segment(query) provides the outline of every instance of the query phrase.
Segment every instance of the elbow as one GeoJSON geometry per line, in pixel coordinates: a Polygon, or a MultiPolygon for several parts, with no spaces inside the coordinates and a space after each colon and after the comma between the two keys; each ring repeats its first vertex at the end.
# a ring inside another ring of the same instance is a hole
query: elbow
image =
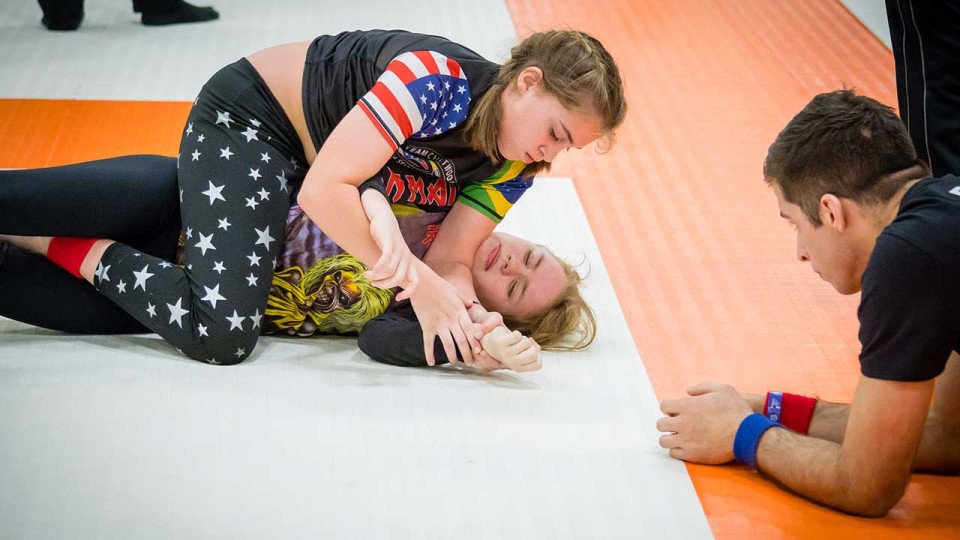
{"type": "Polygon", "coordinates": [[[876,485],[871,489],[857,490],[850,494],[845,510],[853,514],[870,518],[882,518],[902,499],[908,485],[909,476],[901,481],[895,482],[886,482],[882,485],[876,485]]]}

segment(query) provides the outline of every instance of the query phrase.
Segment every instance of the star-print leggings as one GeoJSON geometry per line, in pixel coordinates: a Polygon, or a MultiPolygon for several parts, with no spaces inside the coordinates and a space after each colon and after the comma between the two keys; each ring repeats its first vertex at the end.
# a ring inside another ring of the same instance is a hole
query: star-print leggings
{"type": "MultiPolygon", "coordinates": [[[[299,138],[282,109],[257,72],[244,58],[218,71],[202,89],[188,117],[178,156],[178,184],[185,244],[185,268],[117,241],[106,250],[95,273],[94,286],[138,321],[190,357],[214,364],[235,364],[248,357],[257,343],[276,260],[282,244],[288,210],[307,168],[299,138]]],[[[78,205],[81,201],[63,200],[63,206],[78,205]]]]}

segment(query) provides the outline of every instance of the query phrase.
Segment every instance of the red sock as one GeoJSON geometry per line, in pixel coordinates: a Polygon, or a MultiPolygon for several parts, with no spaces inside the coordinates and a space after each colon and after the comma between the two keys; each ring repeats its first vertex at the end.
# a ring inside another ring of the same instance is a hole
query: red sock
{"type": "Polygon", "coordinates": [[[78,278],[82,278],[79,272],[81,264],[91,249],[93,245],[98,239],[94,238],[53,237],[48,248],[47,254],[47,258],[51,261],[60,266],[78,278]]]}

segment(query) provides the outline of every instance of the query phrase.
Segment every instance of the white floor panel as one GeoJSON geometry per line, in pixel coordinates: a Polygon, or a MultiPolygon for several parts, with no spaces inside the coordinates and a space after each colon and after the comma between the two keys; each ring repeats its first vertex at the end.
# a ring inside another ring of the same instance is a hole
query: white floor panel
{"type": "Polygon", "coordinates": [[[185,359],[155,336],[70,337],[0,319],[0,538],[607,538],[710,538],[710,530],[683,464],[668,458],[657,444],[658,405],[633,343],[571,182],[567,179],[541,179],[510,214],[501,229],[547,244],[575,261],[584,253],[591,264],[588,295],[599,317],[601,333],[588,353],[546,355],[544,370],[531,374],[499,373],[483,375],[455,369],[406,369],[376,364],[358,351],[353,338],[303,340],[264,338],[253,357],[238,366],[216,367],[185,359]]]}
{"type": "Polygon", "coordinates": [[[221,67],[241,57],[265,47],[353,29],[398,28],[443,35],[468,46],[495,62],[505,59],[516,39],[507,8],[501,0],[407,0],[399,1],[377,0],[350,1],[328,0],[208,0],[222,15],[216,22],[145,28],[132,11],[130,0],[85,0],[85,21],[77,32],[50,32],[40,25],[41,11],[35,0],[6,0],[0,3],[0,98],[31,98],[192,101],[203,83],[221,67]]]}

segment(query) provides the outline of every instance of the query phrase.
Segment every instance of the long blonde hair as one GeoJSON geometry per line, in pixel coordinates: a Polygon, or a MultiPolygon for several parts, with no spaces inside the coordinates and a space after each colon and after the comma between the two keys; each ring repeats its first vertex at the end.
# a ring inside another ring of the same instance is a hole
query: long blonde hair
{"type": "MultiPolygon", "coordinates": [[[[569,30],[556,30],[532,34],[511,50],[511,58],[501,67],[497,79],[470,110],[464,134],[465,139],[470,146],[485,155],[496,164],[505,161],[497,147],[501,122],[501,97],[508,88],[514,87],[521,72],[528,67],[538,67],[543,73],[544,89],[557,98],[565,108],[577,110],[584,110],[596,115],[603,123],[603,142],[597,146],[603,152],[614,143],[613,131],[624,121],[626,105],[620,71],[612,57],[599,41],[584,32],[569,30]]],[[[535,162],[526,167],[527,172],[533,173],[550,169],[548,162],[535,162]]]]}

